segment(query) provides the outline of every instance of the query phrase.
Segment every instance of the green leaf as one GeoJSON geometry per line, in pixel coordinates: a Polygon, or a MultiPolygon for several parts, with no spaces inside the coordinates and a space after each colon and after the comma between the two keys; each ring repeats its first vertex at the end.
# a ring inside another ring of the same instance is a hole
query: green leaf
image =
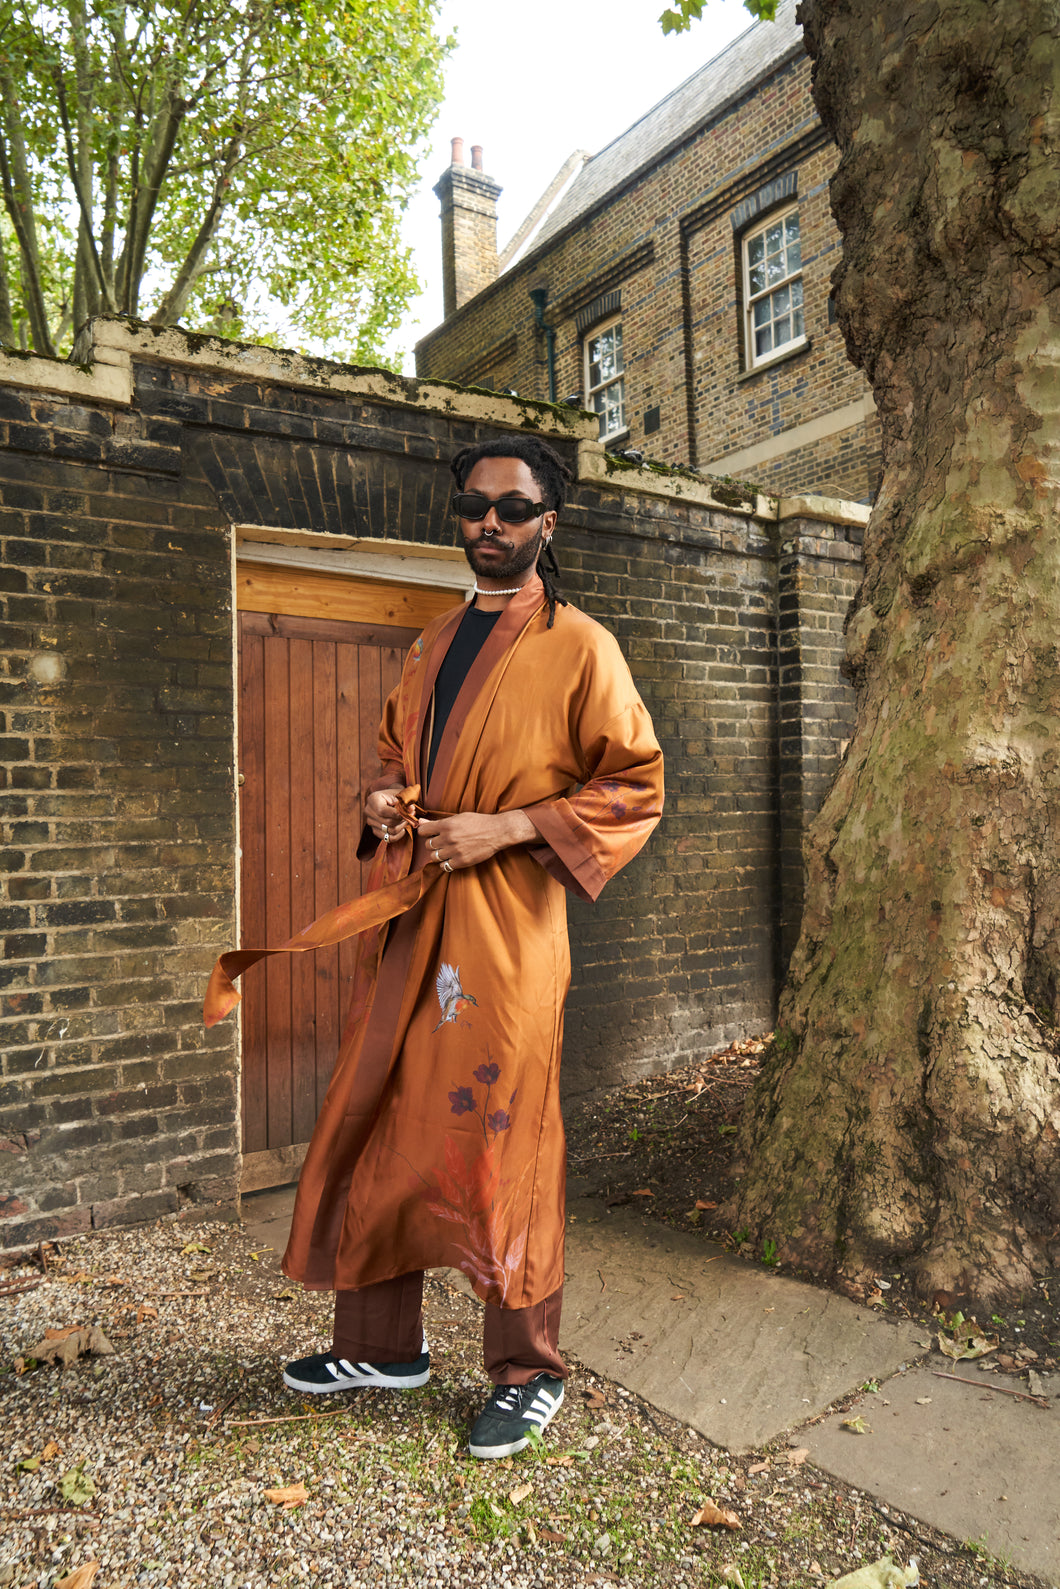
{"type": "Polygon", "coordinates": [[[57,346],[68,347],[74,324],[108,306],[165,324],[302,346],[316,352],[371,362],[402,317],[417,283],[398,231],[399,216],[417,181],[419,160],[442,94],[441,65],[452,42],[437,36],[438,0],[262,0],[235,6],[228,0],[86,0],[79,6],[35,6],[0,0],[0,82],[6,131],[15,126],[25,152],[25,247],[0,205],[0,242],[12,300],[12,335],[29,339],[30,304],[43,305],[46,327],[57,346]],[[60,89],[98,262],[77,248],[77,204],[62,123],[60,89]]]}
{"type": "Polygon", "coordinates": [[[95,1495],[97,1486],[91,1476],[84,1471],[83,1461],[62,1475],[59,1485],[64,1500],[75,1506],[84,1504],[95,1495]]]}

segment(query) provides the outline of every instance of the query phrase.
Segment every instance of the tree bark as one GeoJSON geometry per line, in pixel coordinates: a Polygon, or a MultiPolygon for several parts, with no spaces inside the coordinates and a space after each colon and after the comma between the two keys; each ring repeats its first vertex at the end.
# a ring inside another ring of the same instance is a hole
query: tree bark
{"type": "Polygon", "coordinates": [[[726,1212],[749,1231],[778,1240],[781,1256],[856,1287],[900,1261],[926,1296],[940,1289],[979,1304],[1015,1296],[1060,1259],[1060,643],[1060,0],[804,0],[799,12],[814,65],[814,98],[842,153],[831,195],[845,250],[836,274],[836,306],[850,354],[870,378],[885,437],[885,479],[866,534],[864,585],[847,619],[848,666],[859,690],[856,734],[807,842],[807,900],[772,1051],[740,1130],[743,1176],[726,1212]]]}

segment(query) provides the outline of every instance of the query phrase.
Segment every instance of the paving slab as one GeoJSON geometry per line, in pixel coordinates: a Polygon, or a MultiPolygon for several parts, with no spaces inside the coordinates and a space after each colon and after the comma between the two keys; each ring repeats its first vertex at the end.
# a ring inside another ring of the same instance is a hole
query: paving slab
{"type": "Polygon", "coordinates": [[[978,1541],[991,1556],[1010,1559],[1018,1569],[1060,1587],[1060,1374],[1042,1375],[1042,1392],[1051,1400],[1048,1411],[997,1388],[1018,1389],[1021,1382],[978,1372],[974,1364],[957,1364],[939,1355],[881,1384],[880,1395],[865,1395],[857,1410],[873,1433],[859,1436],[841,1428],[844,1413],[798,1433],[799,1444],[809,1448],[811,1461],[822,1469],[962,1541],[978,1541]],[[976,1381],[971,1385],[937,1378],[935,1369],[976,1381]]]}
{"type": "Polygon", "coordinates": [[[296,1189],[293,1185],[248,1194],[241,1199],[241,1221],[255,1249],[271,1249],[265,1262],[274,1263],[278,1271],[287,1243],[293,1211],[296,1189]]]}
{"type": "Polygon", "coordinates": [[[561,1343],[595,1371],[602,1373],[736,1454],[752,1450],[824,1411],[834,1400],[923,1356],[920,1330],[738,1258],[690,1233],[671,1231],[627,1209],[609,1211],[599,1199],[573,1199],[568,1206],[565,1288],[561,1343]]]}

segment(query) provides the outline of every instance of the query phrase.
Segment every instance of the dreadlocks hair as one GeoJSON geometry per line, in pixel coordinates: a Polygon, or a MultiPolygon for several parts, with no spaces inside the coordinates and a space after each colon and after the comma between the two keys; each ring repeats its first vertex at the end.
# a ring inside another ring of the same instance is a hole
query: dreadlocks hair
{"type": "MultiPolygon", "coordinates": [[[[560,456],[551,446],[535,435],[514,435],[463,449],[451,461],[450,468],[458,491],[463,491],[467,478],[476,464],[483,458],[516,458],[527,465],[541,494],[546,509],[558,513],[563,509],[572,474],[560,456]]],[[[553,628],[557,605],[569,605],[559,590],[560,569],[550,540],[539,552],[536,570],[542,581],[549,609],[547,629],[553,628]]]]}

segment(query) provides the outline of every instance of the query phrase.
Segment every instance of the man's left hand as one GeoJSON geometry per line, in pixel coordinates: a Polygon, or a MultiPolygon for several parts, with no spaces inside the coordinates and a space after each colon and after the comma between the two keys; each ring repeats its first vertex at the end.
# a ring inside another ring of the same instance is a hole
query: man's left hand
{"type": "Polygon", "coordinates": [[[451,871],[476,865],[491,858],[505,848],[536,840],[539,834],[530,819],[522,810],[503,813],[463,813],[437,820],[422,819],[417,828],[418,835],[426,839],[430,853],[429,859],[440,864],[448,861],[451,871]]]}

